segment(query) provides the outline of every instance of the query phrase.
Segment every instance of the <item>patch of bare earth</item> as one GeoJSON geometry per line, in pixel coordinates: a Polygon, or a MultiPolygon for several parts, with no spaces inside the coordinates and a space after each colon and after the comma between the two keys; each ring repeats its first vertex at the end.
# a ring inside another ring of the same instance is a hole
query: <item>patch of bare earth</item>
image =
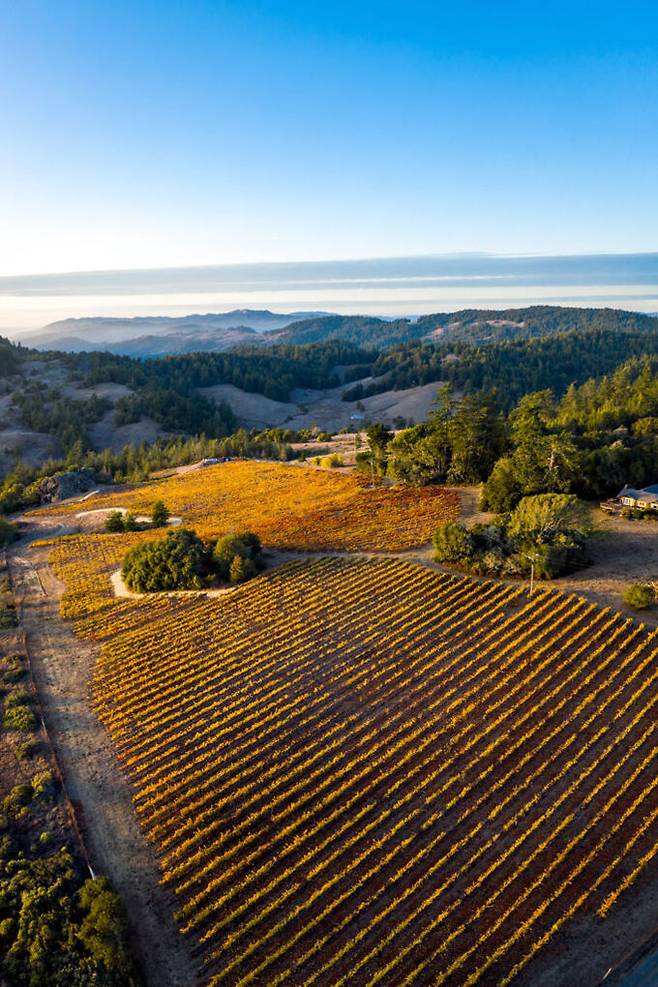
{"type": "Polygon", "coordinates": [[[166,437],[167,433],[154,421],[149,418],[143,418],[138,421],[119,426],[114,423],[114,410],[110,409],[99,421],[91,425],[88,430],[89,438],[95,448],[100,449],[108,448],[115,452],[119,451],[127,444],[138,445],[145,442],[150,444],[160,437],[166,437]]]}
{"type": "Polygon", "coordinates": [[[9,560],[22,626],[47,727],[71,798],[79,806],[81,826],[93,866],[108,876],[126,905],[135,953],[148,987],[194,987],[198,982],[196,966],[173,918],[175,901],[160,883],[156,858],[141,832],[133,806],[131,788],[121,770],[110,740],[90,707],[90,682],[98,650],[95,645],[75,637],[71,628],[59,616],[59,602],[63,587],[47,565],[48,547],[30,548],[24,539],[13,548],[9,560]]]}
{"type": "Polygon", "coordinates": [[[600,605],[608,606],[634,616],[652,626],[658,626],[658,606],[637,614],[624,605],[622,595],[629,583],[658,581],[658,521],[640,521],[611,516],[595,508],[595,519],[597,534],[591,543],[590,553],[592,565],[569,576],[565,576],[556,581],[556,586],[565,591],[578,592],[600,605]]]}
{"type": "MultiPolygon", "coordinates": [[[[390,425],[400,418],[414,422],[425,421],[431,410],[441,383],[432,383],[398,391],[389,391],[363,399],[362,406],[360,402],[342,400],[342,394],[351,384],[325,390],[297,389],[292,391],[288,402],[275,401],[262,395],[249,393],[231,385],[219,385],[199,389],[200,394],[217,402],[225,401],[244,425],[252,427],[284,426],[296,430],[318,426],[321,430],[333,432],[353,424],[352,415],[390,425]]],[[[372,383],[368,377],[363,383],[372,383]]]]}

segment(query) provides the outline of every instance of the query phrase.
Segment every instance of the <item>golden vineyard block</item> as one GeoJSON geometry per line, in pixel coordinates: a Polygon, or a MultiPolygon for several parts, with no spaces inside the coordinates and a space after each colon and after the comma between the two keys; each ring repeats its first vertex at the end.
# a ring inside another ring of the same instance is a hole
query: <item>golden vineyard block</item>
{"type": "Polygon", "coordinates": [[[202,983],[304,985],[509,983],[577,916],[600,923],[654,857],[658,846],[658,786],[656,780],[658,677],[658,639],[633,622],[574,595],[542,590],[529,599],[520,587],[439,573],[393,558],[325,558],[288,562],[222,598],[154,596],[137,600],[114,600],[106,580],[132,536],[90,536],[57,544],[52,559],[74,599],[78,630],[103,642],[94,684],[94,703],[134,784],[137,814],[159,857],[163,878],[179,899],[179,926],[198,944],[202,983]],[[79,593],[94,597],[86,613],[78,608],[79,593]]]}

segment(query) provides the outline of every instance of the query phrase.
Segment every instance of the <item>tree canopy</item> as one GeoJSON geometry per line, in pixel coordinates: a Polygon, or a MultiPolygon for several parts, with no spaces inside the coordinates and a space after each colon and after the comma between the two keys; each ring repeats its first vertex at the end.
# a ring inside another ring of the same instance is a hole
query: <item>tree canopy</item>
{"type": "Polygon", "coordinates": [[[482,574],[517,576],[525,574],[533,568],[539,577],[552,578],[587,564],[587,544],[592,532],[591,513],[589,507],[572,494],[548,494],[523,497],[513,511],[490,524],[477,524],[469,528],[457,522],[449,522],[439,527],[434,535],[435,559],[440,562],[462,565],[482,574]]]}
{"type": "Polygon", "coordinates": [[[128,551],[123,563],[122,577],[129,589],[139,592],[154,592],[187,589],[201,589],[206,586],[212,570],[209,549],[193,531],[181,528],[169,532],[162,538],[141,542],[128,551]]]}
{"type": "Polygon", "coordinates": [[[251,532],[231,534],[219,539],[215,544],[205,542],[193,531],[182,527],[168,531],[164,537],[141,542],[128,551],[124,559],[121,576],[129,589],[138,592],[155,592],[181,590],[197,590],[205,588],[217,579],[235,584],[245,582],[264,568],[262,548],[259,537],[251,532]]]}

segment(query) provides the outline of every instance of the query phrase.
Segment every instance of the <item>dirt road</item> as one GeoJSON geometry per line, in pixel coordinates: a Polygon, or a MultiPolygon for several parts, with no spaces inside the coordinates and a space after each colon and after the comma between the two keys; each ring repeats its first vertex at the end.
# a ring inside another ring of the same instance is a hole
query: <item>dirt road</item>
{"type": "Polygon", "coordinates": [[[92,644],[77,638],[59,615],[59,600],[63,588],[46,563],[49,548],[33,548],[26,554],[26,541],[17,542],[8,560],[33,670],[47,726],[72,800],[80,806],[81,825],[93,866],[109,878],[127,906],[133,948],[148,987],[195,987],[199,980],[187,944],[174,924],[175,900],[160,884],[156,858],[140,831],[132,803],[130,787],[119,766],[107,734],[91,710],[89,698],[91,676],[97,652],[92,644]]]}

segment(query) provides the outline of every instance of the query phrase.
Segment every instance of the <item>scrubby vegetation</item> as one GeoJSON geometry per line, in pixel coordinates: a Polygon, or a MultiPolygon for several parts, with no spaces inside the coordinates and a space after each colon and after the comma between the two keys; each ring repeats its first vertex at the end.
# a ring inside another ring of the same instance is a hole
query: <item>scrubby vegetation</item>
{"type": "Polygon", "coordinates": [[[126,922],[121,904],[104,877],[89,878],[69,827],[61,790],[41,751],[43,746],[24,657],[17,653],[0,654],[0,704],[3,712],[0,733],[0,942],[0,984],[15,987],[138,987],[138,978],[126,947],[126,922]]]}
{"type": "Polygon", "coordinates": [[[450,522],[439,527],[434,535],[435,559],[440,562],[456,564],[480,574],[504,576],[520,576],[533,571],[538,578],[553,578],[587,564],[587,543],[592,533],[590,509],[573,495],[557,494],[545,494],[522,498],[514,510],[508,515],[490,524],[477,524],[469,528],[457,522],[450,522]]]}
{"type": "Polygon", "coordinates": [[[652,606],[656,598],[655,590],[650,584],[644,583],[635,583],[629,585],[624,592],[623,596],[624,602],[634,610],[645,610],[652,606]]]}

